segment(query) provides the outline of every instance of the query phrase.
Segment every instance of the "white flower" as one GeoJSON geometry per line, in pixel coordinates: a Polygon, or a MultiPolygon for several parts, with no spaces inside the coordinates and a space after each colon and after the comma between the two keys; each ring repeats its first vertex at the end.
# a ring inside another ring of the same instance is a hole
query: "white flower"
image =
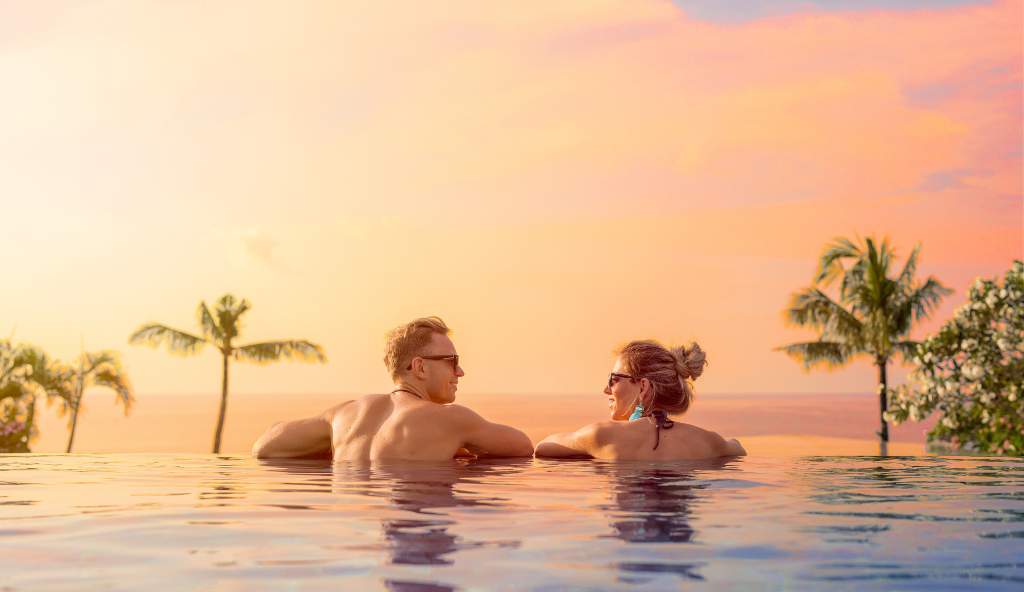
{"type": "Polygon", "coordinates": [[[1004,299],[1007,297],[1007,292],[1005,288],[999,291],[999,298],[1004,299]]]}
{"type": "Polygon", "coordinates": [[[1015,392],[1011,392],[1008,397],[1007,397],[1009,401],[1013,402],[1016,401],[1017,397],[1017,395],[1015,392]]]}
{"type": "Polygon", "coordinates": [[[963,375],[970,380],[978,380],[983,376],[984,372],[982,368],[976,364],[972,364],[967,366],[963,370],[963,375]]]}
{"type": "Polygon", "coordinates": [[[933,357],[931,352],[926,352],[923,358],[923,359],[925,363],[930,363],[933,357]]]}
{"type": "Polygon", "coordinates": [[[997,345],[1001,351],[1006,351],[1010,349],[1010,344],[1008,340],[1004,338],[998,338],[996,341],[997,345]]]}
{"type": "Polygon", "coordinates": [[[989,413],[988,410],[983,410],[981,417],[982,422],[986,424],[990,423],[991,418],[989,413]]]}
{"type": "Polygon", "coordinates": [[[981,402],[985,404],[990,404],[995,396],[991,393],[985,393],[980,396],[980,398],[981,402]]]}
{"type": "Polygon", "coordinates": [[[950,380],[946,380],[944,384],[944,390],[947,392],[952,392],[956,390],[957,390],[957,385],[950,380]]]}
{"type": "Polygon", "coordinates": [[[977,341],[974,339],[967,339],[962,342],[962,351],[969,351],[973,349],[977,346],[977,341]]]}
{"type": "Polygon", "coordinates": [[[947,416],[942,419],[942,424],[949,429],[955,429],[957,425],[954,419],[949,416],[947,416]]]}
{"type": "Polygon", "coordinates": [[[988,294],[988,295],[985,299],[986,304],[990,307],[994,308],[998,302],[998,297],[996,293],[993,292],[988,294]]]}

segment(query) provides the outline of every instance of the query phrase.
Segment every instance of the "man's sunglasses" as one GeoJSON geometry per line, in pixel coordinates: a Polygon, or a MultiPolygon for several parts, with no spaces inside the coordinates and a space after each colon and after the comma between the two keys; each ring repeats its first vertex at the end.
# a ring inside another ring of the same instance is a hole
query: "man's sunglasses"
{"type": "MultiPolygon", "coordinates": [[[[459,354],[453,354],[451,355],[431,355],[415,356],[422,359],[429,360],[451,360],[453,370],[457,371],[459,366],[459,354]]],[[[408,365],[407,370],[411,370],[412,365],[410,361],[409,367],[408,365]]]]}
{"type": "Polygon", "coordinates": [[[612,388],[620,379],[626,379],[635,380],[635,377],[627,374],[616,373],[612,372],[609,376],[608,381],[608,388],[612,388]]]}

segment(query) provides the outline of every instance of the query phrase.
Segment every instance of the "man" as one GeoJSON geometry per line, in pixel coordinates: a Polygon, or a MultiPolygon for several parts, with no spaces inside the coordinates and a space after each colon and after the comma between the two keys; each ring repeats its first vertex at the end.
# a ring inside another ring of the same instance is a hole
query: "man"
{"type": "Polygon", "coordinates": [[[384,362],[391,374],[395,387],[390,393],[369,395],[340,404],[315,417],[275,424],[256,441],[251,452],[259,458],[287,458],[331,456],[336,460],[445,460],[466,452],[488,456],[533,456],[533,445],[524,433],[512,427],[488,422],[469,408],[453,404],[459,378],[464,374],[447,326],[439,317],[419,318],[388,333],[384,362]]]}

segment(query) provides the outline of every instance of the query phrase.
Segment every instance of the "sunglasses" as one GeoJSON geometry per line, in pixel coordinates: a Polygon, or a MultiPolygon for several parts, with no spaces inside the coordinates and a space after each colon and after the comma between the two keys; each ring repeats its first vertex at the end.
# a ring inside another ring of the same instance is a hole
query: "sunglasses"
{"type": "MultiPolygon", "coordinates": [[[[429,355],[415,356],[422,359],[429,360],[452,360],[452,367],[454,371],[457,371],[459,366],[459,354],[452,354],[450,355],[429,355]]],[[[410,363],[406,370],[411,370],[412,364],[410,363]]]]}
{"type": "Polygon", "coordinates": [[[608,388],[612,388],[619,380],[624,379],[636,380],[636,377],[626,374],[616,373],[612,372],[609,376],[608,381],[608,388]]]}

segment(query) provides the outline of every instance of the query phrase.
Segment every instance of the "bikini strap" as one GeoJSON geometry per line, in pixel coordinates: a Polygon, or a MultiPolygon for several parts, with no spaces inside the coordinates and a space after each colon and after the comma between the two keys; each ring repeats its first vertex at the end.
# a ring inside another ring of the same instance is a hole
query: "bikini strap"
{"type": "Polygon", "coordinates": [[[665,411],[660,409],[653,409],[649,417],[655,422],[656,428],[656,442],[653,448],[655,450],[657,449],[660,443],[660,429],[670,429],[674,426],[674,422],[669,419],[665,411]]]}

